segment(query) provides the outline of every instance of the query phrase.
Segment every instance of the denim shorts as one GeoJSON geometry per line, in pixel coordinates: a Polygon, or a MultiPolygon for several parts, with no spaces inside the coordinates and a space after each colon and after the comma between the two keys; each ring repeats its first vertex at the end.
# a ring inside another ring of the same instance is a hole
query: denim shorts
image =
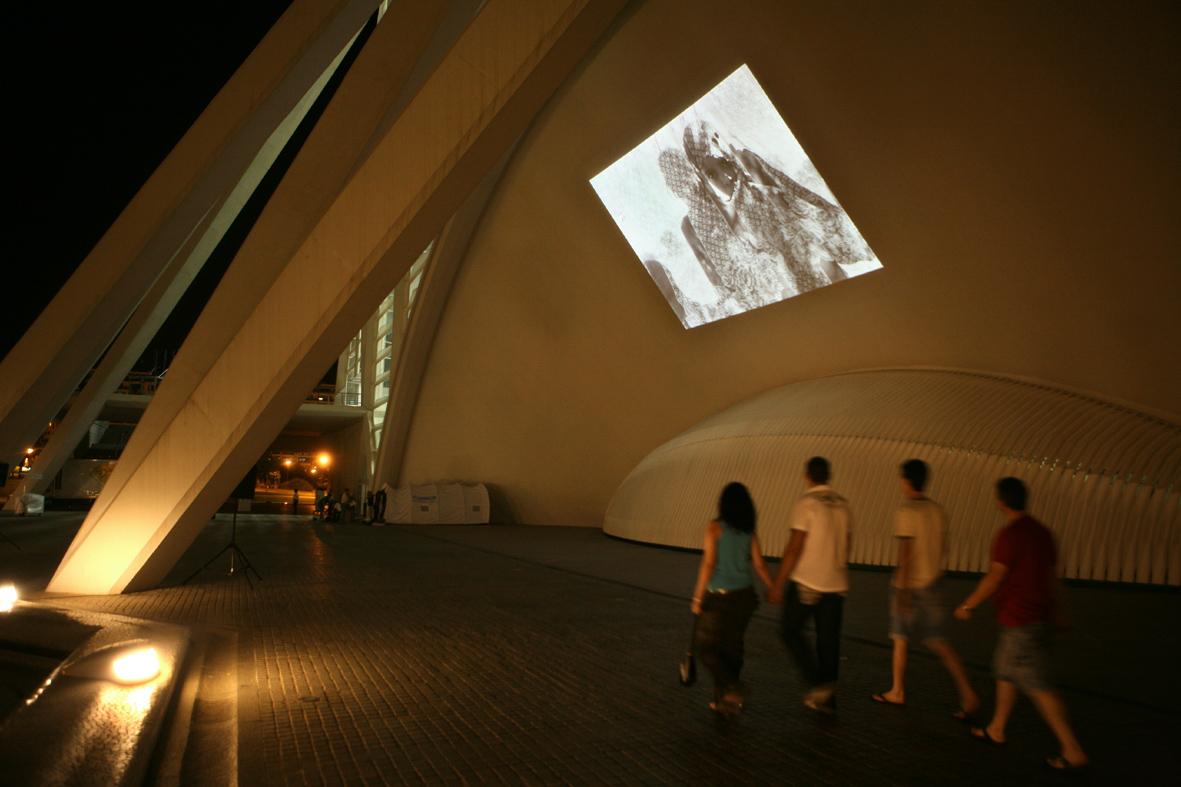
{"type": "Polygon", "coordinates": [[[925,643],[940,642],[946,639],[945,627],[947,614],[938,581],[924,588],[913,588],[909,590],[910,600],[908,613],[904,615],[900,614],[897,603],[898,588],[891,586],[889,595],[890,635],[892,639],[907,641],[916,640],[925,643]]]}
{"type": "Polygon", "coordinates": [[[1048,649],[1047,630],[1045,623],[1036,623],[1020,627],[1000,627],[997,647],[994,656],[993,668],[996,679],[1014,684],[1025,693],[1031,694],[1053,688],[1050,681],[1047,654],[1048,649]]]}

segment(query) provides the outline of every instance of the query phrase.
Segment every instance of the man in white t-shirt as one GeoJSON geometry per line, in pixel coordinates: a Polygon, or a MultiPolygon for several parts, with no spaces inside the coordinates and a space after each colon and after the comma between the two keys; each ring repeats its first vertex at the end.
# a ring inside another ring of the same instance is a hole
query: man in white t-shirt
{"type": "Polygon", "coordinates": [[[791,517],[791,536],[769,596],[770,604],[784,603],[781,636],[809,685],[804,702],[807,707],[820,711],[834,710],[843,604],[848,589],[847,564],[851,535],[852,517],[848,502],[827,485],[830,474],[829,462],[822,457],[813,457],[806,464],[805,475],[808,491],[794,506],[791,517]],[[802,630],[809,617],[813,620],[816,636],[814,649],[805,642],[802,630]]]}
{"type": "Polygon", "coordinates": [[[955,682],[959,694],[960,706],[953,716],[970,722],[979,710],[979,700],[970,683],[957,653],[946,640],[945,627],[947,613],[939,586],[947,547],[948,518],[943,508],[924,494],[928,473],[927,463],[913,458],[902,465],[900,483],[906,500],[895,515],[895,536],[898,542],[897,570],[891,582],[890,595],[890,636],[893,640],[893,685],[889,691],[872,695],[874,701],[896,705],[906,704],[904,680],[910,639],[918,639],[937,654],[955,682]]]}

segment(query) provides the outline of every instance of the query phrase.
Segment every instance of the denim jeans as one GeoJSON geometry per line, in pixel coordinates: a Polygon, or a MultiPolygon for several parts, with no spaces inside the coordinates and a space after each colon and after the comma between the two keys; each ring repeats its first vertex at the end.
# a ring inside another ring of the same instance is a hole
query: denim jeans
{"type": "Polygon", "coordinates": [[[790,582],[784,594],[781,637],[811,688],[830,686],[836,683],[838,674],[841,625],[844,597],[843,593],[822,593],[815,604],[805,604],[801,601],[798,587],[795,582],[790,582]],[[810,617],[813,621],[816,633],[814,651],[805,640],[802,629],[810,617]]]}
{"type": "Polygon", "coordinates": [[[715,685],[715,700],[720,700],[727,693],[740,691],[739,676],[744,663],[744,634],[752,615],[759,603],[752,587],[725,593],[709,592],[702,600],[702,610],[694,627],[694,650],[714,677],[715,685]]]}

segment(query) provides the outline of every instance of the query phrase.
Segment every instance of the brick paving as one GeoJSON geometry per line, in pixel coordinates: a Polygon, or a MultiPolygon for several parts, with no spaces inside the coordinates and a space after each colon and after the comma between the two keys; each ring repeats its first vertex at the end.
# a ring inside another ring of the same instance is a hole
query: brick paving
{"type": "MultiPolygon", "coordinates": [[[[56,603],[187,625],[233,628],[239,632],[239,770],[241,785],[623,785],[1054,784],[1065,779],[1040,765],[1055,743],[1026,700],[1018,705],[1004,750],[980,744],[948,716],[956,704],[950,681],[933,658],[912,658],[907,708],[874,705],[867,697],[889,684],[889,649],[870,638],[874,604],[854,604],[859,587],[880,585],[884,574],[857,572],[843,652],[839,712],[826,718],[800,706],[800,685],[777,638],[771,607],[761,608],[747,637],[749,698],[739,719],[718,721],[708,710],[709,676],[687,690],[676,682],[676,664],[689,635],[688,601],[697,555],[619,542],[591,529],[509,527],[371,527],[312,523],[306,517],[240,516],[237,540],[263,577],[251,590],[245,581],[207,571],[186,585],[115,597],[73,597],[56,603]]],[[[1095,762],[1086,780],[1095,784],[1169,784],[1178,781],[1174,749],[1181,723],[1176,707],[1124,698],[1109,685],[1081,685],[1064,693],[1080,736],[1095,762]]],[[[81,516],[52,514],[37,524],[0,520],[0,528],[22,542],[21,552],[0,544],[0,571],[27,584],[46,581],[81,516]]],[[[229,539],[229,519],[221,516],[204,530],[165,584],[180,583],[229,539]]],[[[1170,614],[1174,629],[1181,594],[1140,591],[1149,606],[1170,614]]],[[[1152,651],[1146,663],[1174,670],[1175,654],[1152,651]]],[[[992,693],[986,670],[970,668],[987,704],[992,693]]]]}

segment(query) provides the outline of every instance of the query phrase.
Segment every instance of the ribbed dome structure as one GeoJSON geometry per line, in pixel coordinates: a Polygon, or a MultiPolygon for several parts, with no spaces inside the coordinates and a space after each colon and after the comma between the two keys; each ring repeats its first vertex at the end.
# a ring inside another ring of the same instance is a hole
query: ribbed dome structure
{"type": "Polygon", "coordinates": [[[1178,529],[1181,491],[1181,426],[1105,401],[1043,385],[980,373],[948,370],[900,369],[856,372],[792,384],[752,397],[703,421],[650,453],[620,485],[606,513],[604,531],[636,541],[699,548],[705,522],[715,514],[717,495],[733,479],[749,486],[759,512],[758,530],[765,554],[780,555],[788,537],[787,519],[792,503],[804,490],[803,465],[810,456],[823,455],[833,463],[832,486],[850,500],[856,518],[851,563],[882,565],[894,562],[892,516],[901,499],[898,465],[909,458],[922,458],[932,467],[927,493],[946,507],[951,518],[948,570],[986,571],[991,538],[1003,522],[994,504],[994,481],[1007,475],[1022,478],[1030,489],[1029,511],[1054,531],[1060,547],[1060,570],[1066,578],[1181,585],[1181,534],[1178,529]]]}

